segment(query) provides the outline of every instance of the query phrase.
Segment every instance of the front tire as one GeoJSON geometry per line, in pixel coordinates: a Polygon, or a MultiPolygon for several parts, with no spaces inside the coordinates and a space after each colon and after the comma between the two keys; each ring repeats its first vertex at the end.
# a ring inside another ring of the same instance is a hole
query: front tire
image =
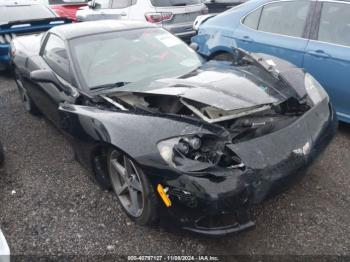
{"type": "Polygon", "coordinates": [[[15,81],[17,85],[19,91],[20,97],[26,111],[34,115],[40,115],[40,111],[32,100],[29,96],[27,90],[24,85],[23,82],[22,76],[20,74],[17,68],[15,68],[14,71],[14,75],[15,81]]]}
{"type": "Polygon", "coordinates": [[[118,201],[128,216],[135,222],[140,225],[151,225],[155,223],[158,217],[157,210],[157,200],[153,186],[150,183],[148,179],[134,161],[122,152],[116,149],[111,149],[107,159],[108,171],[113,190],[117,197],[118,201]]]}

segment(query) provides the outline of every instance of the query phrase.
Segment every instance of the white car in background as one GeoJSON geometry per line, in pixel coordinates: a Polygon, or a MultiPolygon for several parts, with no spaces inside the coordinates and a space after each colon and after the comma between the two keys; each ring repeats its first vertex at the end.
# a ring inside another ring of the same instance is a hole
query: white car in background
{"type": "Polygon", "coordinates": [[[4,236],[1,230],[0,231],[0,262],[10,262],[10,251],[8,245],[4,236]]]}
{"type": "Polygon", "coordinates": [[[193,24],[196,18],[200,15],[207,14],[208,10],[205,4],[202,3],[202,0],[93,0],[88,7],[82,8],[77,12],[77,21],[86,21],[108,19],[121,19],[145,21],[158,24],[177,36],[184,39],[188,39],[197,33],[193,29],[193,24]]]}

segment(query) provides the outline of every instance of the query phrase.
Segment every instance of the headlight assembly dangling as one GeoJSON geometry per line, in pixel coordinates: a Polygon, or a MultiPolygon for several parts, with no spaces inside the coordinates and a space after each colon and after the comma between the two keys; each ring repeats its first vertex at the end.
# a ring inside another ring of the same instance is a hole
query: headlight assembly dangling
{"type": "Polygon", "coordinates": [[[190,138],[188,137],[179,137],[166,140],[159,142],[157,146],[160,154],[165,161],[171,166],[175,166],[174,161],[174,149],[181,154],[185,155],[186,156],[193,150],[198,150],[201,148],[202,144],[201,138],[197,136],[194,136],[190,138]]]}
{"type": "Polygon", "coordinates": [[[219,139],[218,137],[202,135],[189,135],[187,136],[183,136],[161,141],[157,144],[158,149],[161,156],[166,163],[171,166],[181,170],[194,171],[204,170],[205,169],[214,166],[218,166],[228,168],[243,168],[244,165],[239,157],[225,146],[226,142],[219,139]]]}

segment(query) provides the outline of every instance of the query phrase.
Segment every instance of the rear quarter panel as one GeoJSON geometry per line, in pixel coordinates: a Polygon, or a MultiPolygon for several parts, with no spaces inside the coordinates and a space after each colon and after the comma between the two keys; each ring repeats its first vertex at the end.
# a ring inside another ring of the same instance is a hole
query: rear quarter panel
{"type": "Polygon", "coordinates": [[[241,19],[252,10],[264,3],[269,2],[269,0],[259,0],[255,1],[251,0],[227,11],[220,14],[208,20],[199,26],[198,35],[193,37],[192,42],[198,43],[199,47],[198,52],[203,55],[208,57],[218,52],[232,52],[232,47],[236,47],[236,42],[234,33],[236,29],[240,24],[241,19]]]}

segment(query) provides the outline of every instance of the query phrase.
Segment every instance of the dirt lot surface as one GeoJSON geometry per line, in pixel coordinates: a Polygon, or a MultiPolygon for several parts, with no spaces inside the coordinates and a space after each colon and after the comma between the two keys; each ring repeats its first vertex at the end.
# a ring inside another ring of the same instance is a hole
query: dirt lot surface
{"type": "Polygon", "coordinates": [[[74,159],[72,149],[62,134],[44,119],[32,116],[25,112],[20,102],[14,82],[10,76],[3,74],[0,78],[0,139],[4,144],[6,156],[6,164],[0,171],[0,226],[7,238],[12,254],[23,255],[70,255],[79,254],[90,255],[121,254],[125,255],[138,254],[164,254],[191,255],[198,254],[303,255],[350,255],[350,125],[342,125],[334,141],[302,181],[288,191],[254,209],[254,215],[257,225],[255,230],[232,236],[216,239],[205,238],[189,234],[169,232],[163,228],[150,228],[137,226],[125,216],[111,193],[102,191],[87,177],[87,173],[74,159]]]}

